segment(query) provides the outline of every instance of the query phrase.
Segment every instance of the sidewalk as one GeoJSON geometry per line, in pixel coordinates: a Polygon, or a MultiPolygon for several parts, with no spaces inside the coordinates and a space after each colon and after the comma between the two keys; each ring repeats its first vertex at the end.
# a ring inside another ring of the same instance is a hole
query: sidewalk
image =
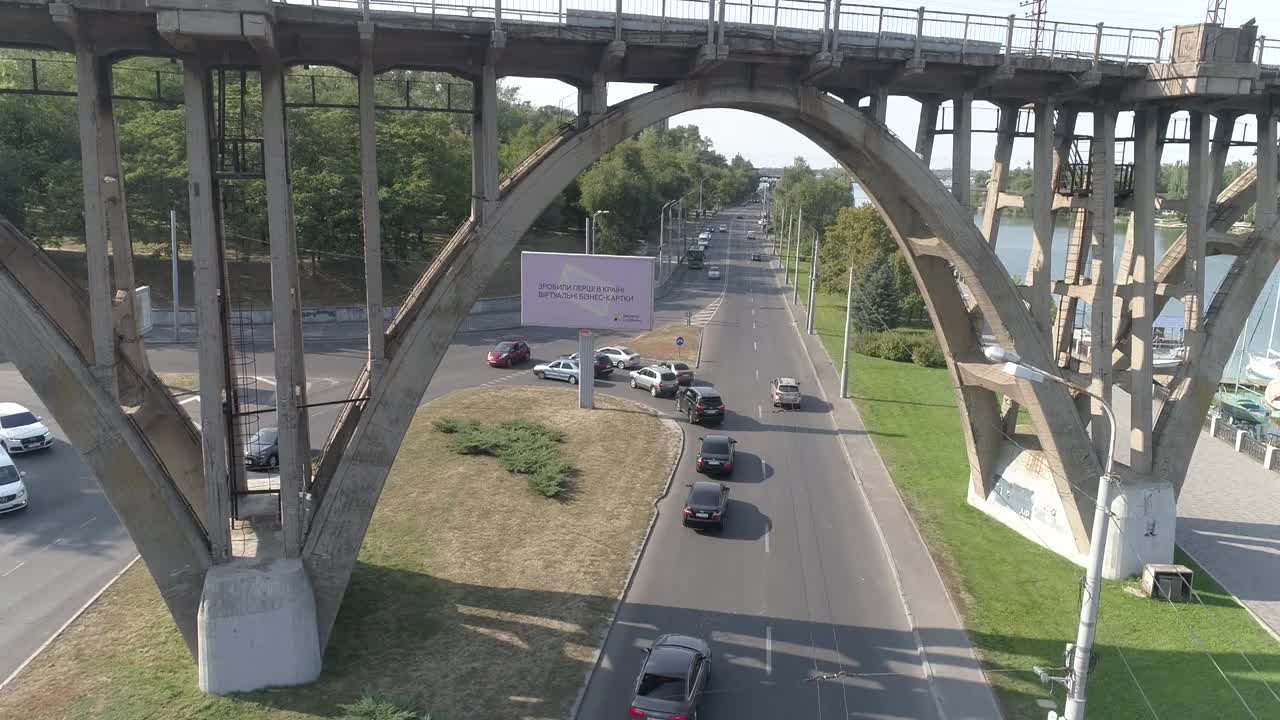
{"type": "Polygon", "coordinates": [[[819,391],[832,407],[831,414],[852,471],[854,481],[866,498],[876,522],[911,623],[924,656],[925,667],[941,716],[947,720],[978,719],[989,720],[1002,717],[997,702],[970,642],[963,622],[951,600],[939,571],[851,400],[840,399],[838,371],[816,335],[811,336],[804,333],[805,314],[803,306],[793,307],[788,298],[786,302],[819,382],[819,391]],[[956,637],[966,638],[963,645],[955,643],[956,637]]]}

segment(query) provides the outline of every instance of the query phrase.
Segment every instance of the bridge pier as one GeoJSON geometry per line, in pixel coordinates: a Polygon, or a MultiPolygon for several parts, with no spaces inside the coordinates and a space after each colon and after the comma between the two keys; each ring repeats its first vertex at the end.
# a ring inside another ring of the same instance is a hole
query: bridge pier
{"type": "Polygon", "coordinates": [[[362,217],[363,223],[367,321],[368,325],[368,358],[371,384],[381,377],[385,364],[385,330],[383,296],[381,232],[376,146],[375,73],[373,58],[374,24],[364,20],[359,24],[360,44],[360,65],[358,75],[359,128],[360,136],[362,217]]]}

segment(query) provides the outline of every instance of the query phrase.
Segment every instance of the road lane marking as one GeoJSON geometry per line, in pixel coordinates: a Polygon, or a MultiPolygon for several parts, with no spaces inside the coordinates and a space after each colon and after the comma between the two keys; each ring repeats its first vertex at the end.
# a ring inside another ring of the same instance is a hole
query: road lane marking
{"type": "Polygon", "coordinates": [[[278,384],[272,379],[267,377],[261,376],[255,376],[254,379],[268,384],[274,387],[278,384]]]}
{"type": "Polygon", "coordinates": [[[197,394],[179,401],[178,405],[184,405],[188,404],[192,402],[197,402],[201,399],[197,394]]]}
{"type": "Polygon", "coordinates": [[[770,553],[770,541],[771,523],[766,522],[768,523],[766,527],[766,531],[764,535],[764,544],[766,554],[770,553]]]}
{"type": "Polygon", "coordinates": [[[92,516],[78,526],[78,529],[82,529],[88,525],[96,520],[96,515],[92,516]]]}
{"type": "Polygon", "coordinates": [[[762,419],[762,407],[761,405],[757,405],[757,413],[758,419],[762,419]]]}
{"type": "Polygon", "coordinates": [[[6,577],[24,565],[25,561],[20,562],[2,575],[0,577],[6,577]]]}
{"type": "Polygon", "coordinates": [[[767,676],[771,676],[772,668],[771,660],[772,652],[772,632],[771,625],[766,625],[766,648],[765,671],[767,676]]]}
{"type": "Polygon", "coordinates": [[[753,349],[757,351],[758,351],[758,342],[753,340],[753,349]]]}
{"type": "Polygon", "coordinates": [[[759,372],[758,367],[755,371],[755,378],[758,382],[759,378],[759,372]]]}

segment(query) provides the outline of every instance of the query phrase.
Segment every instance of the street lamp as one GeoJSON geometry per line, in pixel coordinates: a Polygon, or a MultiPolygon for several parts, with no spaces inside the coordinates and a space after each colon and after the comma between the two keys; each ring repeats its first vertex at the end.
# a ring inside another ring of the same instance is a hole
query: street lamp
{"type": "Polygon", "coordinates": [[[1112,409],[1105,399],[1083,387],[1023,362],[1018,355],[1001,347],[992,345],[984,347],[984,356],[993,363],[1003,363],[1001,370],[1012,377],[1034,382],[1051,381],[1085,394],[1099,401],[1110,424],[1109,442],[1102,475],[1099,480],[1084,591],[1085,595],[1081,608],[1076,642],[1071,655],[1071,671],[1066,681],[1068,691],[1064,720],[1085,720],[1087,677],[1100,600],[1101,573],[1107,537],[1113,459],[1115,448],[1116,421],[1112,409]]]}
{"type": "Polygon", "coordinates": [[[596,218],[602,214],[610,214],[609,210],[597,210],[588,219],[585,229],[586,234],[585,243],[586,244],[585,251],[586,254],[593,254],[595,250],[595,235],[594,228],[597,222],[596,218]]]}
{"type": "Polygon", "coordinates": [[[665,260],[663,252],[665,244],[666,235],[670,230],[667,221],[669,209],[679,201],[678,199],[667,202],[663,205],[660,216],[660,227],[658,257],[659,268],[658,279],[659,285],[663,282],[667,264],[665,260]]]}

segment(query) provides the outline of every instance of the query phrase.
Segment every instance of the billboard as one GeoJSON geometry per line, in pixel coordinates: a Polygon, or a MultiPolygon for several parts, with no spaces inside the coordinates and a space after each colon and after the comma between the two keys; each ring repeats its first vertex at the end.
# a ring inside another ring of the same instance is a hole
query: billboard
{"type": "Polygon", "coordinates": [[[606,330],[651,330],[653,321],[655,258],[644,256],[591,255],[564,253],[521,252],[521,325],[606,330]]]}

